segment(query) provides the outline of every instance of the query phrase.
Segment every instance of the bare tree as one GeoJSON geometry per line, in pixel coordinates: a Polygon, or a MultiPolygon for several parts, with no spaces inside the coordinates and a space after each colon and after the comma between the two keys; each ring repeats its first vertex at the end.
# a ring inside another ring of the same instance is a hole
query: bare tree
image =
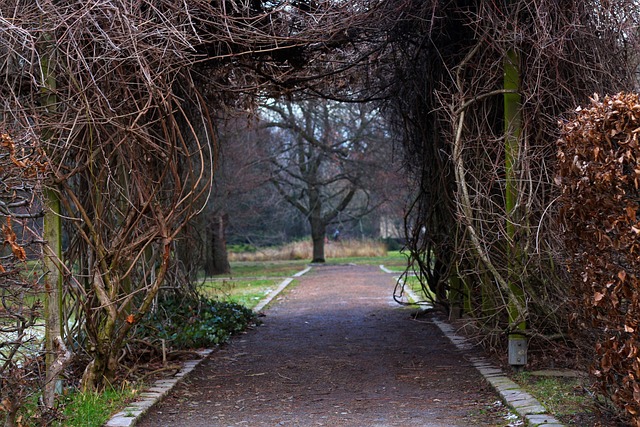
{"type": "Polygon", "coordinates": [[[249,217],[252,222],[259,216],[261,204],[256,194],[268,183],[268,174],[259,140],[266,137],[266,131],[258,129],[254,124],[255,120],[243,113],[236,113],[221,119],[218,127],[219,155],[218,167],[213,181],[212,194],[202,219],[206,238],[205,245],[204,270],[207,275],[230,273],[226,244],[226,231],[231,224],[240,225],[249,217]],[[252,199],[251,208],[239,204],[248,199],[252,199]]]}
{"type": "Polygon", "coordinates": [[[335,222],[339,215],[355,218],[359,218],[374,208],[370,195],[372,171],[381,166],[376,156],[386,143],[384,131],[377,111],[361,104],[341,104],[329,101],[308,101],[265,104],[265,122],[263,126],[273,129],[271,137],[272,151],[270,155],[272,170],[271,182],[285,200],[303,214],[309,221],[313,246],[313,262],[325,262],[324,245],[327,233],[327,227],[335,222]]]}

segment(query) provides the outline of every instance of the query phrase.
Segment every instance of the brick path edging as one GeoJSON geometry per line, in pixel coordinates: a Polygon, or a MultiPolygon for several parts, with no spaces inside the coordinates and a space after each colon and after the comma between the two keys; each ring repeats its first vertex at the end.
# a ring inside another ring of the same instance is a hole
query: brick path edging
{"type": "MultiPolygon", "coordinates": [[[[567,427],[547,412],[545,408],[532,396],[521,389],[519,385],[510,379],[502,370],[483,357],[469,357],[468,359],[472,364],[491,385],[500,396],[503,402],[520,416],[529,427],[567,427]]],[[[434,318],[433,321],[443,333],[460,351],[469,351],[473,346],[467,339],[456,334],[454,329],[450,324],[434,318]]],[[[404,293],[415,302],[420,300],[411,289],[405,287],[404,293]]],[[[380,265],[380,269],[387,273],[399,274],[380,265]]]]}
{"type": "MultiPolygon", "coordinates": [[[[527,426],[534,427],[565,427],[561,422],[551,415],[547,413],[546,409],[530,394],[522,390],[518,384],[513,381],[499,368],[483,357],[469,357],[468,359],[472,364],[491,385],[500,396],[504,403],[519,415],[525,422],[527,426]]],[[[433,321],[440,329],[443,333],[459,350],[466,351],[474,346],[467,339],[456,334],[453,327],[449,324],[434,318],[433,321]]]]}

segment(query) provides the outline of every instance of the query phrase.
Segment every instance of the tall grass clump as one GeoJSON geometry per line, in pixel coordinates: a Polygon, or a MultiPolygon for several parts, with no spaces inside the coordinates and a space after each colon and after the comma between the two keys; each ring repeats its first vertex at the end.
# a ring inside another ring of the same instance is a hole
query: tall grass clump
{"type": "MultiPolygon", "coordinates": [[[[311,241],[299,241],[289,243],[279,247],[259,248],[257,250],[248,252],[233,252],[229,254],[230,261],[254,261],[299,260],[312,259],[313,248],[311,241]]],[[[333,241],[327,242],[325,246],[325,257],[330,258],[376,257],[387,256],[387,248],[384,242],[369,239],[359,240],[355,240],[333,241]]]]}

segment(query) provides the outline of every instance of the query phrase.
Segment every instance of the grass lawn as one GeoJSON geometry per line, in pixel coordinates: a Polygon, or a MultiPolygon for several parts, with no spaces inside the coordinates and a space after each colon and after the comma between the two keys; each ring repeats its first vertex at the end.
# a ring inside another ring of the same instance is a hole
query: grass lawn
{"type": "MultiPolygon", "coordinates": [[[[271,277],[282,278],[290,277],[294,274],[308,267],[309,261],[305,260],[292,260],[290,261],[241,261],[231,262],[231,277],[234,279],[250,277],[269,278],[271,277]]],[[[221,277],[220,275],[213,278],[221,277]]]]}
{"type": "Polygon", "coordinates": [[[383,265],[390,270],[402,273],[406,267],[407,263],[407,257],[399,251],[389,251],[386,256],[370,257],[353,257],[333,258],[329,258],[326,260],[327,264],[342,264],[349,263],[363,265],[383,265]]]}
{"type": "Polygon", "coordinates": [[[423,288],[420,282],[416,276],[405,276],[406,283],[405,287],[406,286],[413,291],[416,296],[420,299],[420,302],[427,301],[435,300],[435,295],[428,288],[424,289],[423,288]],[[429,295],[425,295],[425,291],[429,295]]]}
{"type": "Polygon", "coordinates": [[[547,410],[561,421],[569,425],[592,425],[585,421],[592,416],[593,397],[589,395],[586,389],[584,378],[577,377],[555,376],[540,376],[527,372],[514,375],[513,378],[516,382],[539,401],[547,410]]]}
{"type": "MultiPolygon", "coordinates": [[[[257,277],[261,278],[276,277],[290,277],[294,274],[304,269],[310,264],[310,260],[290,260],[286,261],[235,261],[231,262],[231,276],[233,279],[249,277],[257,277]]],[[[326,264],[340,264],[379,265],[383,265],[393,271],[403,272],[407,262],[406,256],[398,251],[389,251],[386,256],[370,257],[348,257],[326,258],[326,264]]],[[[219,278],[223,276],[216,276],[213,278],[219,278]]]]}
{"type": "Polygon", "coordinates": [[[77,427],[97,427],[101,426],[108,421],[112,413],[116,412],[126,405],[126,403],[137,396],[138,391],[128,387],[119,390],[108,390],[102,393],[74,393],[72,397],[69,397],[65,405],[64,412],[65,420],[55,423],[54,426],[77,427]]]}
{"type": "MultiPolygon", "coordinates": [[[[59,397],[59,407],[62,417],[48,425],[55,427],[101,427],[109,420],[112,414],[121,410],[140,393],[141,389],[128,382],[117,389],[110,388],[100,393],[87,392],[89,393],[72,392],[59,397]]],[[[34,395],[21,409],[19,413],[22,420],[17,425],[33,426],[39,415],[37,408],[37,400],[38,396],[34,395]]]]}
{"type": "Polygon", "coordinates": [[[249,308],[253,308],[265,297],[278,286],[282,279],[277,278],[271,279],[210,279],[206,281],[200,289],[200,292],[207,297],[237,303],[249,308]]]}

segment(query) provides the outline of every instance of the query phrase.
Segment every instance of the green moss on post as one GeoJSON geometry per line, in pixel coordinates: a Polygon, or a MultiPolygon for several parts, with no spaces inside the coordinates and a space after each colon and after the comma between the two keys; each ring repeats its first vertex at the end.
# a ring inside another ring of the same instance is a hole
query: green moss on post
{"type": "MultiPolygon", "coordinates": [[[[520,58],[515,49],[511,49],[507,52],[504,62],[504,87],[505,159],[505,210],[507,214],[506,225],[507,237],[508,277],[511,294],[508,308],[510,328],[517,330],[522,330],[526,329],[525,313],[521,313],[518,307],[525,307],[524,291],[518,280],[519,275],[516,271],[520,254],[516,242],[515,213],[517,206],[518,192],[516,167],[518,160],[522,130],[522,101],[520,93],[520,58]]],[[[526,339],[523,334],[511,333],[509,337],[509,364],[516,366],[526,365],[526,339]]]]}
{"type": "Polygon", "coordinates": [[[496,297],[494,293],[496,292],[493,287],[489,287],[492,283],[492,276],[488,272],[484,272],[481,276],[481,283],[480,287],[481,299],[481,312],[483,316],[488,317],[496,315],[496,306],[494,302],[496,297]]]}
{"type": "Polygon", "coordinates": [[[463,284],[464,290],[464,296],[463,309],[464,313],[470,314],[473,310],[472,289],[469,283],[469,279],[460,278],[463,284]]]}

